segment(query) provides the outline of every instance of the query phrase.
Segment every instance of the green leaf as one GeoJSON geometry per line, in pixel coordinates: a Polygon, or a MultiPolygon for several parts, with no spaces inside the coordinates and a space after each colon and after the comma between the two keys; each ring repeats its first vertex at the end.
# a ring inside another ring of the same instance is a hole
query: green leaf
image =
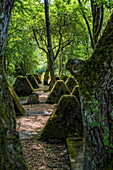
{"type": "Polygon", "coordinates": [[[95,123],[94,121],[92,125],[95,127],[99,126],[99,123],[96,121],[95,123]]]}

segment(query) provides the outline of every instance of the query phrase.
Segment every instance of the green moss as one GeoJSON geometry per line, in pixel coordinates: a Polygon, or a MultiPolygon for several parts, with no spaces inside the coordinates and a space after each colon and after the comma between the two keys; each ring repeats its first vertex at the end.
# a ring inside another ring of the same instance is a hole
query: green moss
{"type": "Polygon", "coordinates": [[[63,80],[57,80],[52,89],[46,101],[46,103],[57,103],[62,95],[66,94],[70,94],[70,93],[68,89],[63,80]]]}
{"type": "Polygon", "coordinates": [[[82,123],[82,116],[80,112],[80,106],[75,96],[71,95],[63,95],[60,99],[57,105],[52,114],[47,122],[40,135],[39,138],[50,139],[64,139],[69,136],[73,136],[75,132],[76,133],[80,136],[81,135],[82,135],[83,130],[82,123]]]}

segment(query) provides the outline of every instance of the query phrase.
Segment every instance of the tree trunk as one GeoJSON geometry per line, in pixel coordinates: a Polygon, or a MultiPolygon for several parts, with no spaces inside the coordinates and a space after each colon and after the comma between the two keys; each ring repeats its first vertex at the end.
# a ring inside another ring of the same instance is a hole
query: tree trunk
{"type": "Polygon", "coordinates": [[[48,0],[44,0],[45,6],[45,13],[46,23],[47,33],[48,47],[48,60],[50,72],[51,78],[52,87],[54,85],[55,81],[54,67],[53,54],[52,48],[51,35],[50,25],[49,16],[49,9],[48,0]]]}
{"type": "Polygon", "coordinates": [[[108,152],[110,149],[110,143],[112,143],[113,133],[113,12],[104,31],[102,36],[99,41],[92,55],[88,60],[84,61],[83,61],[76,59],[70,59],[67,64],[67,68],[74,76],[77,80],[79,84],[80,88],[80,94],[81,108],[83,116],[84,121],[84,170],[103,170],[106,164],[106,170],[111,170],[113,166],[109,167],[108,166],[108,160],[110,160],[110,155],[108,152]]]}
{"type": "Polygon", "coordinates": [[[104,12],[103,2],[101,5],[102,6],[97,5],[95,1],[96,0],[90,0],[92,15],[93,20],[92,24],[93,30],[91,31],[90,25],[85,13],[83,5],[81,1],[82,0],[78,0],[78,2],[81,8],[82,14],[87,26],[91,42],[91,45],[93,49],[94,49],[98,40],[99,35],[101,31],[102,27],[104,12]]]}
{"type": "Polygon", "coordinates": [[[0,28],[0,71],[0,169],[3,170],[7,169],[8,170],[14,169],[17,170],[26,170],[28,169],[23,155],[22,152],[22,150],[21,141],[20,141],[18,132],[16,132],[16,123],[14,109],[11,99],[10,91],[9,91],[4,70],[4,59],[3,54],[4,56],[4,50],[6,42],[11,13],[13,6],[13,0],[2,0],[2,2],[0,2],[0,19],[1,23],[0,28]]]}
{"type": "Polygon", "coordinates": [[[49,75],[49,70],[48,66],[47,66],[44,77],[44,85],[48,85],[49,75]]]}

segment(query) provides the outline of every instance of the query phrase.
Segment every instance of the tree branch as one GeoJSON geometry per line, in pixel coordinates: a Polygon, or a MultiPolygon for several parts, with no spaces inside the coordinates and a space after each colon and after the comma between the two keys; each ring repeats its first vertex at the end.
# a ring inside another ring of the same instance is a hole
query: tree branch
{"type": "MultiPolygon", "coordinates": [[[[88,20],[87,19],[85,15],[83,10],[82,9],[82,8],[81,9],[83,17],[85,21],[89,32],[91,43],[92,48],[94,49],[93,37],[92,36],[91,31],[88,20]]],[[[82,5],[80,0],[78,0],[80,7],[82,7],[82,5]]]]}
{"type": "Polygon", "coordinates": [[[103,19],[104,11],[103,4],[101,7],[101,16],[99,25],[97,30],[95,34],[94,35],[94,40],[96,36],[97,38],[102,28],[103,19]]]}
{"type": "Polygon", "coordinates": [[[33,31],[34,38],[37,44],[38,48],[42,50],[47,54],[49,53],[42,47],[40,45],[36,36],[36,33],[34,29],[32,29],[33,31]]]}

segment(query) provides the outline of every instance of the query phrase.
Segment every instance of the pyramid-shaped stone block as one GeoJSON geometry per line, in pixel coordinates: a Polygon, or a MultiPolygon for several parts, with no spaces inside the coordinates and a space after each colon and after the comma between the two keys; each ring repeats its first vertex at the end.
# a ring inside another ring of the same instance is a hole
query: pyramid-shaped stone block
{"type": "Polygon", "coordinates": [[[80,101],[79,92],[79,85],[76,85],[72,91],[72,93],[70,93],[76,97],[78,101],[80,101]]]}
{"type": "Polygon", "coordinates": [[[30,75],[26,75],[26,76],[30,82],[34,89],[36,89],[40,87],[35,77],[33,76],[35,75],[28,74],[30,75]]]}
{"type": "Polygon", "coordinates": [[[31,94],[32,94],[33,90],[33,88],[31,84],[26,76],[24,77],[22,76],[18,76],[16,79],[16,80],[13,86],[14,90],[19,97],[28,96],[31,94]]]}
{"type": "Polygon", "coordinates": [[[57,103],[62,95],[69,94],[70,94],[70,93],[67,86],[65,84],[63,80],[57,80],[52,89],[46,101],[46,103],[57,103]]]}
{"type": "Polygon", "coordinates": [[[42,83],[41,79],[38,73],[35,73],[33,74],[35,78],[39,84],[43,84],[42,83]]]}
{"type": "Polygon", "coordinates": [[[66,81],[65,83],[69,89],[69,90],[71,93],[73,89],[77,84],[77,83],[74,77],[69,77],[66,81]]]}
{"type": "Polygon", "coordinates": [[[74,136],[76,132],[77,137],[78,136],[82,136],[83,134],[83,128],[82,115],[80,111],[80,105],[78,101],[74,95],[63,95],[60,99],[57,105],[52,114],[47,122],[45,126],[41,132],[39,138],[42,138],[46,140],[51,139],[64,139],[70,136],[74,136]]]}
{"type": "Polygon", "coordinates": [[[60,75],[60,79],[64,81],[65,83],[68,78],[68,76],[66,75],[60,75]]]}
{"type": "Polygon", "coordinates": [[[15,112],[17,117],[18,116],[23,116],[21,115],[25,114],[25,110],[20,102],[18,97],[14,90],[13,89],[9,82],[8,83],[9,91],[10,91],[13,101],[15,112]]]}

